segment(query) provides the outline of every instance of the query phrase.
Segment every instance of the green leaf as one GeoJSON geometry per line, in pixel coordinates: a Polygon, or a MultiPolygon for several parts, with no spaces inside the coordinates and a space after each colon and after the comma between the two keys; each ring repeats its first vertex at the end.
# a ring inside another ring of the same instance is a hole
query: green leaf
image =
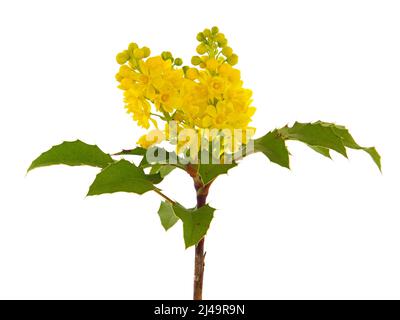
{"type": "Polygon", "coordinates": [[[381,165],[381,158],[375,147],[363,147],[358,144],[354,139],[348,130],[343,126],[341,126],[329,123],[323,123],[326,125],[330,125],[335,133],[342,139],[344,145],[349,148],[358,150],[362,150],[369,154],[372,159],[379,169],[380,171],[382,170],[381,165]]]}
{"type": "Polygon", "coordinates": [[[326,157],[330,158],[331,160],[330,152],[331,151],[327,148],[316,146],[312,146],[308,145],[310,148],[326,157]]]}
{"type": "Polygon", "coordinates": [[[140,164],[140,167],[146,168],[152,166],[156,164],[162,164],[166,165],[168,164],[172,164],[177,167],[183,168],[182,162],[175,152],[171,152],[166,150],[166,149],[156,146],[155,146],[148,149],[140,164]],[[147,155],[151,156],[153,157],[148,158],[147,155]]]}
{"type": "Polygon", "coordinates": [[[206,234],[213,217],[215,209],[207,205],[204,206],[198,209],[187,209],[178,204],[174,204],[173,207],[176,216],[177,216],[182,220],[183,224],[183,230],[185,245],[186,249],[190,247],[197,244],[206,234]]]}
{"type": "Polygon", "coordinates": [[[166,231],[176,224],[176,223],[179,219],[175,214],[173,207],[169,202],[163,201],[160,206],[158,213],[162,225],[166,231]]]}
{"type": "Polygon", "coordinates": [[[123,150],[117,153],[114,154],[112,154],[117,156],[122,155],[135,155],[144,156],[146,153],[146,149],[141,147],[137,147],[133,149],[129,149],[123,150]]]}
{"type": "Polygon", "coordinates": [[[107,193],[122,192],[130,192],[140,194],[142,194],[148,191],[155,189],[154,185],[148,179],[142,169],[130,162],[125,160],[121,160],[108,166],[99,173],[90,187],[88,192],[88,196],[107,193]]]}
{"type": "Polygon", "coordinates": [[[255,140],[254,143],[254,150],[257,152],[261,152],[267,156],[271,162],[273,162],[289,169],[289,153],[287,147],[286,147],[284,138],[279,134],[278,130],[275,130],[268,133],[262,137],[255,140]]]}
{"type": "Polygon", "coordinates": [[[381,161],[381,157],[379,153],[377,151],[375,147],[369,147],[367,148],[363,147],[362,150],[368,153],[371,157],[381,172],[382,170],[381,161]]]}
{"type": "Polygon", "coordinates": [[[336,151],[347,158],[346,148],[362,150],[369,154],[377,166],[381,171],[381,159],[379,154],[374,147],[363,147],[358,144],[344,126],[337,125],[332,123],[318,121],[313,123],[302,123],[296,122],[292,127],[286,126],[280,129],[275,130],[254,141],[255,151],[262,151],[272,161],[284,166],[289,167],[289,153],[285,145],[285,140],[296,140],[304,143],[310,148],[326,157],[330,158],[330,150],[336,151]]]}
{"type": "Polygon", "coordinates": [[[297,122],[291,127],[285,127],[280,130],[281,134],[287,139],[292,140],[297,140],[305,143],[310,146],[317,147],[321,147],[327,149],[331,149],[336,151],[346,157],[347,157],[346,150],[343,142],[340,136],[337,135],[330,124],[320,122],[310,123],[301,123],[297,122]]]}
{"type": "Polygon", "coordinates": [[[175,166],[163,164],[156,164],[152,166],[150,172],[152,174],[159,174],[162,179],[164,178],[176,168],[175,166]]]}
{"type": "Polygon", "coordinates": [[[31,170],[39,167],[62,164],[72,166],[76,166],[85,165],[103,168],[114,161],[113,160],[110,155],[105,153],[96,145],[90,145],[78,140],[71,142],[64,142],[55,146],[43,153],[33,161],[28,170],[28,172],[31,170]]]}
{"type": "Polygon", "coordinates": [[[238,164],[234,163],[231,163],[233,164],[199,164],[199,170],[198,170],[204,184],[207,184],[218,176],[222,174],[227,174],[228,170],[236,166],[238,164]]]}
{"type": "Polygon", "coordinates": [[[163,179],[160,174],[160,173],[153,174],[149,173],[151,174],[146,174],[146,179],[153,183],[154,184],[158,184],[162,182],[163,180],[163,179]]]}

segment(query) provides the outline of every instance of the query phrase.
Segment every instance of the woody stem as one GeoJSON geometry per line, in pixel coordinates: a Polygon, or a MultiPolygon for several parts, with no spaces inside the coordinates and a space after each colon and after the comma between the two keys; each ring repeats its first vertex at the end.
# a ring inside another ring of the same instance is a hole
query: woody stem
{"type": "MultiPolygon", "coordinates": [[[[195,247],[195,255],[194,278],[194,283],[193,300],[202,300],[203,284],[204,270],[205,262],[205,257],[204,246],[205,238],[203,237],[195,247]]],[[[200,208],[205,205],[208,193],[209,185],[196,185],[195,181],[195,186],[197,193],[197,208],[200,208]]]]}

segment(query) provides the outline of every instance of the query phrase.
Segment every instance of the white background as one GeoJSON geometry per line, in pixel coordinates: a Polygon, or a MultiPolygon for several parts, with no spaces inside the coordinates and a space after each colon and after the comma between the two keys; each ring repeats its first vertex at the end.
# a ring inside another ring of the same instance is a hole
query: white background
{"type": "MultiPolygon", "coordinates": [[[[273,165],[261,154],[251,156],[213,185],[209,201],[218,210],[208,233],[204,297],[208,299],[257,299],[400,298],[399,122],[400,93],[400,3],[396,1],[79,1],[14,1],[0,2],[0,132],[1,136],[0,195],[0,298],[191,299],[192,293],[193,249],[184,250],[181,224],[165,234],[156,214],[160,200],[156,194],[148,193],[143,196],[123,193],[84,198],[88,188],[98,170],[93,168],[60,166],[38,169],[25,177],[26,168],[35,157],[55,144],[79,138],[112,153],[132,146],[142,133],[123,109],[122,92],[116,88],[115,74],[118,68],[114,56],[133,40],[152,48],[153,53],[169,50],[188,61],[194,52],[196,33],[206,27],[219,26],[240,58],[239,64],[246,86],[252,89],[257,110],[254,121],[259,136],[274,128],[296,120],[305,121],[324,120],[346,125],[362,145],[376,145],[383,157],[383,176],[365,153],[349,151],[350,161],[335,154],[331,161],[294,142],[290,146],[292,171],[273,165]]],[[[191,180],[184,173],[174,172],[162,184],[165,193],[188,206],[195,205],[191,180]]]]}

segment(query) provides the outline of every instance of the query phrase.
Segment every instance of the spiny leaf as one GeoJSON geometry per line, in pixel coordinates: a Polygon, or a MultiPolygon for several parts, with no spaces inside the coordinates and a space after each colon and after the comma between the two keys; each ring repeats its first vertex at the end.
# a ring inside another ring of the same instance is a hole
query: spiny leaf
{"type": "Polygon", "coordinates": [[[326,157],[330,158],[331,160],[330,152],[331,151],[327,148],[316,146],[312,146],[308,145],[310,148],[326,157]]]}
{"type": "Polygon", "coordinates": [[[155,189],[154,185],[150,182],[141,168],[139,168],[129,161],[121,160],[108,166],[99,173],[90,187],[87,195],[97,195],[106,193],[123,192],[130,192],[140,194],[142,194],[148,191],[155,189]]]}
{"type": "Polygon", "coordinates": [[[72,166],[76,166],[85,165],[103,168],[114,161],[113,160],[110,155],[105,153],[96,145],[90,145],[78,140],[71,142],[64,142],[55,146],[43,153],[33,161],[28,170],[28,172],[31,170],[39,167],[62,164],[72,166]]]}
{"type": "Polygon", "coordinates": [[[151,172],[150,174],[146,174],[146,179],[153,183],[154,184],[158,184],[162,182],[163,181],[163,177],[161,177],[160,173],[152,174],[151,172]]]}
{"type": "Polygon", "coordinates": [[[379,169],[381,171],[382,171],[381,162],[381,157],[379,153],[377,151],[375,147],[369,147],[367,148],[363,147],[362,150],[368,153],[371,157],[379,169]]]}
{"type": "Polygon", "coordinates": [[[346,148],[362,150],[369,154],[377,166],[381,170],[381,159],[379,154],[374,147],[362,147],[357,143],[346,128],[342,126],[326,122],[318,121],[313,123],[302,123],[296,122],[292,127],[286,126],[280,129],[275,130],[254,141],[255,151],[262,151],[272,161],[287,167],[289,166],[289,154],[285,144],[285,140],[296,140],[304,143],[315,151],[330,159],[330,150],[336,151],[347,158],[346,148]]]}
{"type": "Polygon", "coordinates": [[[151,167],[150,174],[159,174],[162,179],[164,178],[176,168],[175,166],[165,164],[156,164],[151,167]]]}
{"type": "Polygon", "coordinates": [[[311,123],[301,123],[297,122],[291,127],[285,127],[279,130],[282,135],[287,139],[292,140],[297,140],[305,143],[310,146],[317,147],[321,147],[327,149],[331,149],[336,151],[346,157],[347,157],[346,150],[344,144],[342,140],[335,132],[331,126],[324,123],[319,122],[311,123]]]}
{"type": "Polygon", "coordinates": [[[169,202],[163,201],[160,206],[158,213],[162,225],[166,231],[176,224],[175,223],[180,219],[175,215],[175,213],[173,207],[169,202]]]}
{"type": "Polygon", "coordinates": [[[289,168],[289,153],[284,141],[283,137],[279,133],[277,129],[268,133],[262,137],[255,140],[254,143],[254,148],[256,152],[262,152],[268,157],[270,161],[280,165],[284,167],[289,168]]]}
{"type": "Polygon", "coordinates": [[[381,172],[381,158],[375,147],[363,147],[358,144],[354,139],[348,130],[348,129],[343,126],[337,125],[330,123],[319,122],[332,127],[333,131],[342,139],[344,145],[349,148],[358,150],[362,150],[369,154],[372,159],[379,169],[381,172]]]}
{"type": "Polygon", "coordinates": [[[218,176],[222,174],[227,174],[228,170],[236,166],[238,164],[234,163],[231,163],[233,164],[199,164],[199,173],[201,177],[204,184],[207,184],[218,176]]]}
{"type": "Polygon", "coordinates": [[[145,149],[141,147],[137,147],[133,149],[125,149],[117,153],[113,154],[113,155],[117,156],[122,155],[137,155],[144,156],[146,153],[146,149],[145,149]]]}
{"type": "Polygon", "coordinates": [[[175,215],[181,219],[183,223],[183,227],[184,239],[186,248],[190,247],[197,244],[206,234],[210,224],[212,220],[215,209],[207,205],[204,206],[198,209],[187,209],[178,204],[174,204],[173,207],[175,215]]]}
{"type": "Polygon", "coordinates": [[[143,158],[140,164],[140,167],[146,168],[152,166],[156,164],[172,164],[176,166],[177,167],[183,167],[181,159],[179,158],[175,152],[171,152],[166,150],[166,149],[156,146],[155,146],[146,150],[145,156],[143,158]]]}

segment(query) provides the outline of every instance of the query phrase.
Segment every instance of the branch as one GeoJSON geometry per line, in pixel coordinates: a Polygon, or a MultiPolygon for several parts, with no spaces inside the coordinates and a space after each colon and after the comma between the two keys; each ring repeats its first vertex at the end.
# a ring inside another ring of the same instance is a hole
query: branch
{"type": "Polygon", "coordinates": [[[166,200],[172,204],[173,204],[177,203],[164,194],[158,189],[154,189],[153,191],[160,195],[162,197],[166,200]]]}

